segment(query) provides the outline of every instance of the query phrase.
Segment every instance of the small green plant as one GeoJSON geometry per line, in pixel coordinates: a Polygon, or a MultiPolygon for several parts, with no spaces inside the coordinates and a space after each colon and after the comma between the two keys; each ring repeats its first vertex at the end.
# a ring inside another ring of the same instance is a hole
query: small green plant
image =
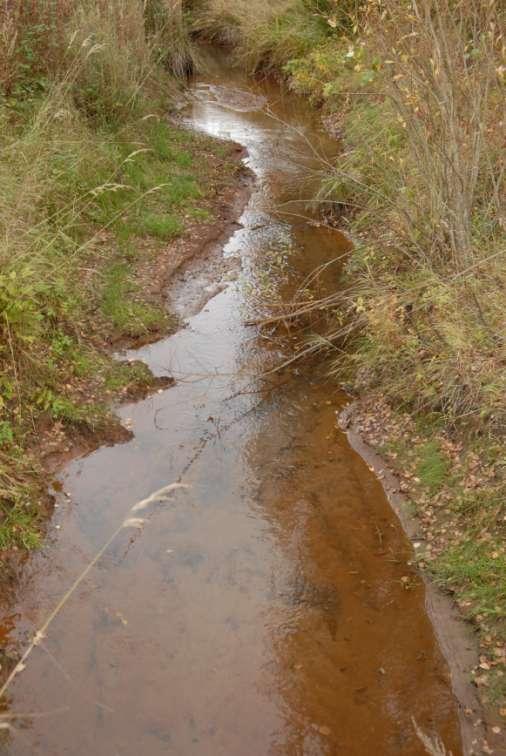
{"type": "Polygon", "coordinates": [[[417,474],[420,479],[422,485],[429,489],[432,494],[438,491],[444,484],[448,482],[449,464],[441,450],[439,443],[436,441],[429,441],[418,450],[418,455],[417,474]]]}
{"type": "Polygon", "coordinates": [[[107,390],[115,392],[128,388],[141,389],[146,388],[153,384],[153,376],[147,365],[141,362],[114,362],[106,374],[104,382],[104,386],[107,390]]]}
{"type": "Polygon", "coordinates": [[[211,212],[204,208],[191,208],[187,211],[189,215],[196,220],[203,222],[207,222],[212,220],[213,216],[211,212]]]}
{"type": "Polygon", "coordinates": [[[0,423],[0,446],[8,446],[12,444],[14,440],[14,434],[13,427],[11,422],[3,419],[0,423]]]}
{"type": "Polygon", "coordinates": [[[123,263],[115,263],[108,269],[102,296],[102,311],[105,316],[122,335],[139,336],[151,330],[162,327],[167,321],[167,314],[159,308],[135,300],[135,292],[136,288],[129,277],[129,268],[123,263]]]}
{"type": "Polygon", "coordinates": [[[500,544],[494,545],[488,542],[478,541],[476,533],[469,532],[464,542],[449,549],[433,563],[433,569],[437,578],[461,589],[462,596],[472,602],[472,610],[475,615],[480,614],[498,620],[506,620],[506,556],[500,544]]]}
{"type": "Polygon", "coordinates": [[[57,332],[53,338],[51,342],[51,348],[53,353],[56,357],[61,358],[67,355],[73,346],[74,342],[72,338],[66,334],[61,332],[57,332]]]}
{"type": "Polygon", "coordinates": [[[34,507],[20,503],[13,506],[8,506],[0,507],[0,551],[8,550],[14,547],[26,549],[34,549],[38,547],[40,543],[39,520],[38,513],[34,507]]]}

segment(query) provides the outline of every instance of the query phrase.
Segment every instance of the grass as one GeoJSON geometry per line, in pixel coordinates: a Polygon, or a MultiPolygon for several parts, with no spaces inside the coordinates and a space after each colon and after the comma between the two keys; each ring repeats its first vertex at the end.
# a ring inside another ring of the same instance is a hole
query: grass
{"type": "Polygon", "coordinates": [[[288,60],[305,55],[324,40],[333,31],[321,9],[330,5],[330,3],[307,0],[258,0],[253,3],[246,0],[238,0],[232,4],[229,0],[204,0],[195,4],[193,16],[193,28],[199,35],[222,43],[234,45],[235,55],[239,62],[251,72],[261,70],[278,69],[288,60]]]}
{"type": "Polygon", "coordinates": [[[430,493],[436,493],[443,485],[446,481],[449,473],[449,466],[448,461],[443,454],[438,441],[429,441],[419,449],[418,454],[417,474],[423,486],[429,489],[430,493]]]}
{"type": "MultiPolygon", "coordinates": [[[[193,50],[176,5],[172,15],[162,0],[103,3],[98,0],[58,1],[11,4],[0,20],[0,177],[2,188],[0,205],[0,549],[35,547],[46,506],[45,481],[40,459],[42,451],[57,448],[80,434],[105,434],[113,421],[103,400],[113,394],[145,389],[154,380],[140,367],[114,365],[107,348],[123,338],[131,343],[168,330],[175,324],[147,277],[149,269],[161,253],[167,254],[168,243],[184,232],[189,218],[206,217],[210,175],[208,165],[215,143],[169,124],[166,116],[181,85],[173,75],[190,70],[193,50]]],[[[228,168],[215,183],[227,182],[228,168]]]]}
{"type": "Polygon", "coordinates": [[[28,550],[36,548],[40,545],[41,540],[39,530],[40,520],[39,513],[29,504],[24,505],[19,503],[13,506],[9,506],[5,507],[0,510],[1,523],[0,532],[0,551],[5,551],[15,548],[20,548],[28,550]]]}
{"type": "Polygon", "coordinates": [[[148,367],[142,362],[114,362],[108,365],[104,379],[104,386],[105,390],[113,393],[117,393],[127,389],[133,389],[140,390],[148,388],[152,385],[152,374],[148,367]]]}
{"type": "Polygon", "coordinates": [[[447,552],[440,556],[434,565],[434,572],[444,584],[459,588],[462,599],[472,601],[476,613],[492,620],[506,620],[506,614],[504,610],[506,603],[506,556],[502,553],[492,550],[489,543],[476,543],[472,538],[464,543],[450,548],[447,552]]]}
{"type": "Polygon", "coordinates": [[[494,543],[494,539],[480,540],[480,534],[472,530],[467,533],[464,542],[451,547],[431,564],[431,570],[437,582],[457,595],[461,606],[467,611],[481,629],[486,657],[481,656],[486,666],[474,673],[478,676],[478,684],[484,686],[483,695],[486,701],[502,707],[506,699],[506,684],[502,641],[506,632],[506,555],[501,548],[502,542],[494,543]]]}
{"type": "Polygon", "coordinates": [[[166,324],[168,317],[164,310],[135,300],[134,296],[137,288],[131,278],[130,271],[127,263],[115,263],[104,272],[104,283],[102,291],[101,310],[118,335],[136,337],[156,329],[161,329],[166,324]]]}
{"type": "Polygon", "coordinates": [[[143,218],[142,224],[142,228],[145,233],[153,237],[164,240],[168,240],[177,237],[182,233],[183,225],[180,219],[173,215],[150,214],[143,218]]]}

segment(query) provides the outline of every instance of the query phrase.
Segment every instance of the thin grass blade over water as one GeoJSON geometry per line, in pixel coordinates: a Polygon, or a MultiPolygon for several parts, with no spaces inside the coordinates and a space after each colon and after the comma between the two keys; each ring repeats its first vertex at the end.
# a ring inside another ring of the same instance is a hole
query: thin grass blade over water
{"type": "Polygon", "coordinates": [[[27,660],[34,649],[40,645],[42,640],[47,637],[47,631],[54,619],[58,616],[77,589],[123,529],[131,527],[141,529],[148,519],[128,516],[132,513],[141,509],[146,509],[151,503],[167,501],[171,493],[181,489],[189,489],[191,485],[180,483],[173,483],[159,489],[146,498],[134,504],[128,511],[128,515],[114,531],[85,567],[58,602],[55,607],[35,634],[20,659],[11,672],[0,689],[0,701],[17,675],[25,669],[27,660]]]}

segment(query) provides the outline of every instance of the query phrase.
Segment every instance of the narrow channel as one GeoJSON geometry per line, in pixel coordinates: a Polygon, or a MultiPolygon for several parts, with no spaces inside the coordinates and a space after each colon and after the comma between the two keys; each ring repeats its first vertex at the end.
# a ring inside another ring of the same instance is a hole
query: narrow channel
{"type": "Polygon", "coordinates": [[[19,716],[2,741],[0,753],[87,756],[223,756],[420,755],[427,752],[415,729],[440,738],[449,753],[462,754],[458,712],[447,669],[425,610],[425,588],[410,564],[414,554],[378,482],[336,425],[336,416],[348,400],[316,369],[286,369],[273,384],[259,378],[266,368],[283,359],[279,345],[245,324],[249,293],[270,281],[264,262],[281,251],[295,281],[347,247],[340,233],[304,221],[303,213],[279,214],[305,193],[304,175],[319,166],[314,150],[332,150],[308,104],[271,81],[254,82],[229,69],[226,56],[218,57],[194,86],[188,126],[243,145],[256,182],[240,226],[223,249],[220,285],[202,272],[202,259],[185,270],[173,294],[174,302],[187,324],[176,335],[125,356],[144,359],[157,375],[174,375],[177,384],[143,401],[121,407],[119,414],[135,434],[131,442],[101,449],[65,468],[48,544],[28,562],[5,628],[4,643],[21,650],[96,552],[130,514],[132,505],[174,481],[186,485],[142,512],[143,526],[123,528],[51,625],[8,691],[7,712],[19,716]]]}

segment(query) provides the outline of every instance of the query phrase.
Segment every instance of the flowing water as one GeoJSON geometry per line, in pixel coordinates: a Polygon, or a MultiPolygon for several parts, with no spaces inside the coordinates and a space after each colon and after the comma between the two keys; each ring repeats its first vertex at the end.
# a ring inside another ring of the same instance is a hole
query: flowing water
{"type": "MultiPolygon", "coordinates": [[[[176,335],[129,355],[144,359],[158,375],[174,374],[177,385],[118,411],[135,433],[130,443],[104,448],[67,466],[62,475],[62,486],[46,546],[30,559],[3,627],[3,649],[22,650],[71,584],[140,500],[176,480],[189,486],[135,514],[145,520],[142,528],[123,527],[62,609],[8,690],[4,707],[14,727],[4,732],[0,753],[87,756],[215,756],[425,754],[412,720],[427,734],[438,734],[453,756],[462,754],[457,709],[446,668],[424,607],[424,587],[408,564],[413,552],[376,479],[336,426],[336,415],[347,400],[315,370],[284,370],[274,383],[260,379],[260,372],[281,358],[280,347],[245,324],[245,302],[263,269],[263,286],[276,279],[276,269],[264,268],[274,250],[285,250],[294,281],[348,246],[337,232],[303,222],[301,206],[290,202],[306,191],[300,175],[319,163],[315,151],[330,150],[308,105],[271,82],[252,82],[231,71],[223,59],[195,84],[190,126],[244,144],[257,181],[241,225],[223,250],[230,272],[241,266],[242,274],[209,299],[176,335]],[[294,215],[274,214],[280,206],[294,215]]],[[[207,284],[190,268],[178,287],[175,302],[183,314],[207,284]]]]}

